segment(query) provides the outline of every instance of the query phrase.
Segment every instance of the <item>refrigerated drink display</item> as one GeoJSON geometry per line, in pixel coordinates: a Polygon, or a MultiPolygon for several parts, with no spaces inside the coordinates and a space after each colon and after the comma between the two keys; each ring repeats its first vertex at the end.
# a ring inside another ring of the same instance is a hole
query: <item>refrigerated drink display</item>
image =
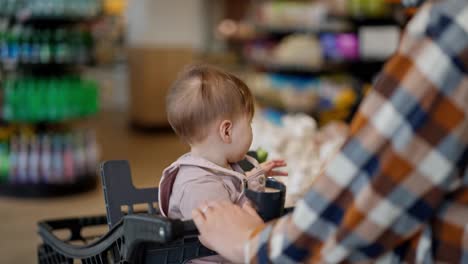
{"type": "Polygon", "coordinates": [[[35,197],[65,195],[88,190],[96,185],[96,167],[100,153],[93,130],[76,130],[73,121],[94,116],[99,111],[99,84],[95,81],[82,76],[83,70],[93,62],[93,50],[94,40],[91,31],[94,20],[101,15],[102,0],[0,0],[0,165],[0,195],[29,196],[35,197]]]}

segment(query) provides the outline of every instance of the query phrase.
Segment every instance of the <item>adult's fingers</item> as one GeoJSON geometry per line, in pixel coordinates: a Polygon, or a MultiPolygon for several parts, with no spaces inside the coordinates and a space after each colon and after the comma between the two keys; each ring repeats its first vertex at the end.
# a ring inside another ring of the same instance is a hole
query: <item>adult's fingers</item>
{"type": "Polygon", "coordinates": [[[275,170],[271,171],[269,174],[268,172],[268,176],[287,176],[289,175],[288,172],[282,171],[275,170]]]}
{"type": "Polygon", "coordinates": [[[248,213],[253,216],[255,216],[259,217],[259,216],[255,209],[248,203],[245,203],[242,205],[242,209],[246,211],[248,213]]]}
{"type": "Polygon", "coordinates": [[[232,202],[228,201],[211,201],[206,203],[206,205],[211,209],[209,209],[211,212],[216,209],[221,208],[232,205],[232,202]]]}
{"type": "Polygon", "coordinates": [[[192,218],[196,226],[200,233],[203,233],[205,229],[206,223],[206,218],[202,211],[198,208],[195,208],[197,209],[192,210],[192,218]]]}
{"type": "Polygon", "coordinates": [[[206,240],[204,236],[200,236],[198,237],[201,243],[206,247],[213,250],[213,249],[212,245],[207,241],[209,240],[206,240]]]}
{"type": "Polygon", "coordinates": [[[272,161],[274,165],[279,166],[287,166],[287,163],[283,160],[274,160],[272,161]]]}

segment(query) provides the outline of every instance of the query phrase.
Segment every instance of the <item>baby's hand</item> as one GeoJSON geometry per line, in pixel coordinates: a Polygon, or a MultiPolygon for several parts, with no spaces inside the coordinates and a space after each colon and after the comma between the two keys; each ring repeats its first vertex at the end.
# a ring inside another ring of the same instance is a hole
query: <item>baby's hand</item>
{"type": "Polygon", "coordinates": [[[271,160],[260,164],[260,166],[265,172],[265,176],[288,176],[288,173],[284,171],[276,170],[273,169],[287,166],[287,163],[283,160],[271,160]]]}

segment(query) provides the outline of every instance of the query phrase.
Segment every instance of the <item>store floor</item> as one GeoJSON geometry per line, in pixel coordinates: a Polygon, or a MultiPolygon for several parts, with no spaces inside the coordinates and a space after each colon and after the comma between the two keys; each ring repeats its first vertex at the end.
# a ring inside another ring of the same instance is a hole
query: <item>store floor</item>
{"type": "MultiPolygon", "coordinates": [[[[94,190],[86,193],[62,198],[44,199],[21,199],[0,197],[0,263],[11,264],[37,263],[36,248],[40,240],[37,234],[36,222],[43,219],[105,214],[103,195],[100,186],[94,190]]],[[[162,169],[187,150],[174,134],[169,133],[157,134],[143,134],[134,132],[128,129],[127,118],[119,113],[106,112],[92,120],[87,121],[84,125],[97,128],[98,138],[102,147],[102,152],[101,156],[103,160],[116,159],[128,159],[131,164],[134,183],[137,187],[152,186],[157,185],[162,169]]]]}

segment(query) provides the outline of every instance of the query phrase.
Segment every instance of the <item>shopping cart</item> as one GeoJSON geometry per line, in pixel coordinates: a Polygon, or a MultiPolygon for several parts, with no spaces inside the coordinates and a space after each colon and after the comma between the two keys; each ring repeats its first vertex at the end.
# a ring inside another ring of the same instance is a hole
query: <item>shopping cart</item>
{"type": "MultiPolygon", "coordinates": [[[[107,212],[107,216],[86,217],[44,221],[39,223],[39,233],[43,242],[38,248],[38,263],[43,264],[67,264],[81,263],[85,264],[118,263],[184,263],[192,259],[212,255],[216,253],[204,247],[198,239],[198,232],[193,222],[171,219],[161,216],[157,207],[158,195],[158,188],[136,189],[132,183],[130,167],[127,161],[106,161],[101,166],[101,176],[107,212]],[[88,234],[87,229],[95,229],[101,227],[101,234],[88,234]],[[145,204],[148,209],[143,212],[136,210],[137,205],[145,204]],[[69,233],[63,238],[64,231],[69,233]]],[[[285,212],[284,208],[285,186],[279,182],[268,178],[266,186],[278,189],[278,192],[268,193],[258,193],[248,190],[246,194],[256,204],[260,215],[266,220],[279,216],[285,212]]]]}

